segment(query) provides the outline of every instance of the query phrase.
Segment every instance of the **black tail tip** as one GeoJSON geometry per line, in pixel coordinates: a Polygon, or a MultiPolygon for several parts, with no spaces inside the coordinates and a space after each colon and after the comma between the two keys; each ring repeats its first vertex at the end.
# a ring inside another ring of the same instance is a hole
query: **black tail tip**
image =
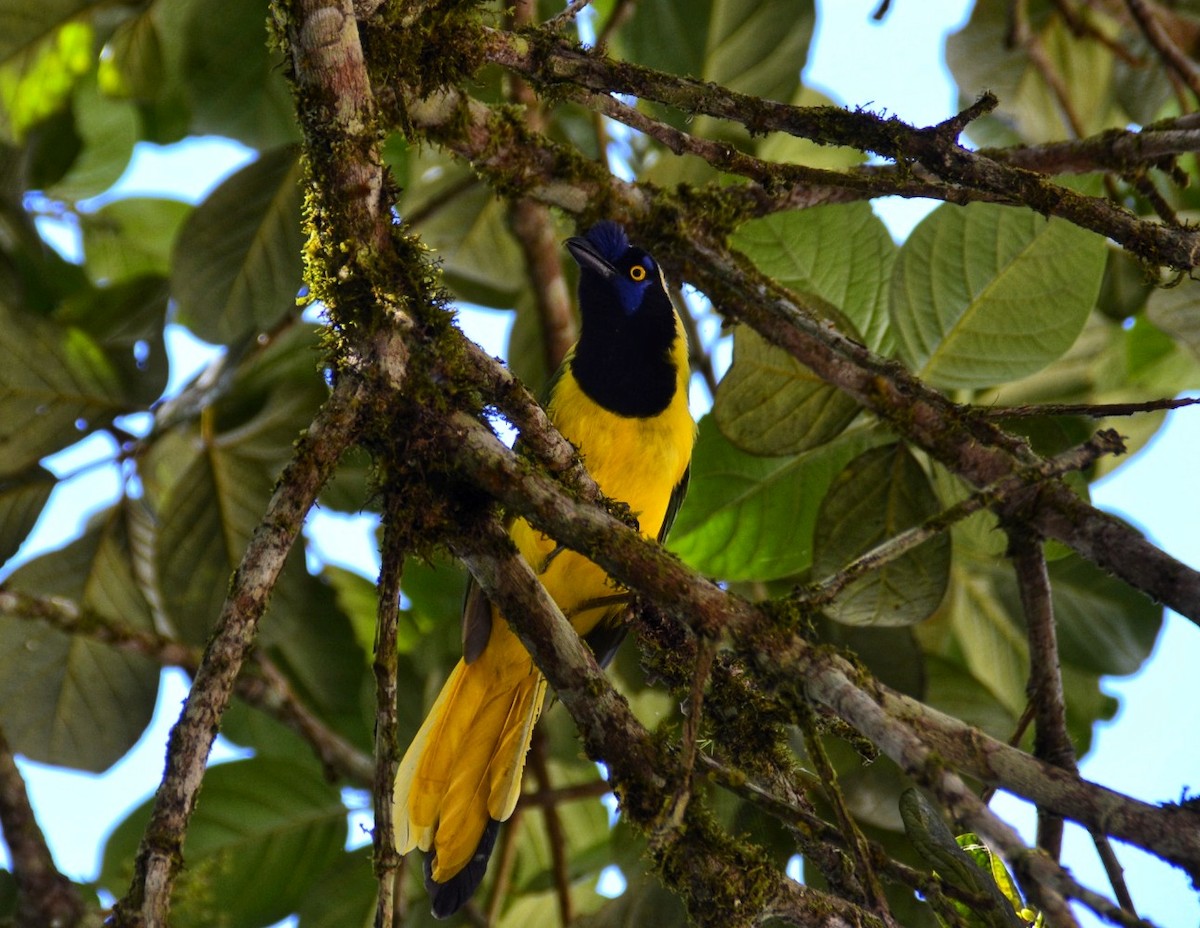
{"type": "Polygon", "coordinates": [[[472,896],[482,881],[497,837],[500,821],[489,820],[474,854],[462,870],[443,883],[436,882],[431,875],[436,855],[436,848],[424,857],[424,883],[431,902],[432,915],[439,919],[448,918],[459,910],[472,896]]]}

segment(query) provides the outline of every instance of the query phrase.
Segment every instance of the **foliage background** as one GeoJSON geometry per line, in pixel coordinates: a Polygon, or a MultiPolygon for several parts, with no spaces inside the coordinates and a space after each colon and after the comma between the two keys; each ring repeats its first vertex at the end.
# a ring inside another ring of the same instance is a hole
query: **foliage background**
{"type": "MultiPolygon", "coordinates": [[[[95,214],[83,214],[84,247],[88,249],[89,263],[96,266],[94,273],[101,277],[135,277],[147,269],[163,269],[164,253],[132,256],[132,252],[125,247],[107,250],[107,238],[115,234],[131,238],[141,238],[146,224],[158,231],[149,238],[161,240],[176,228],[185,242],[189,229],[196,240],[203,240],[205,230],[200,220],[185,220],[186,211],[169,206],[159,209],[143,204],[117,202],[104,207],[95,214]]],[[[200,273],[203,269],[187,266],[188,249],[179,246],[173,259],[172,276],[177,275],[181,283],[195,276],[197,280],[187,286],[195,287],[191,303],[186,296],[186,291],[178,294],[180,319],[186,322],[190,319],[193,326],[201,334],[215,340],[236,340],[237,332],[230,328],[230,313],[212,312],[212,307],[207,305],[212,293],[223,285],[221,281],[204,280],[200,273]]],[[[500,284],[506,280],[504,276],[520,266],[520,260],[510,252],[491,268],[480,269],[478,261],[464,261],[456,264],[454,253],[447,251],[446,264],[458,291],[475,299],[485,300],[509,297],[500,284]]],[[[251,102],[257,105],[256,115],[239,128],[246,139],[265,148],[288,137],[286,128],[270,117],[287,111],[286,101],[281,102],[267,94],[253,96],[251,102]]],[[[60,180],[57,193],[63,196],[85,192],[97,192],[112,179],[110,164],[121,165],[121,156],[119,151],[108,163],[101,162],[84,168],[72,167],[72,175],[60,180]]],[[[181,580],[186,580],[185,586],[193,592],[222,586],[210,576],[192,576],[185,563],[179,567],[181,580]]],[[[250,441],[245,448],[235,448],[233,461],[237,467],[249,460],[257,464],[268,451],[265,447],[258,449],[253,447],[255,435],[250,435],[250,441]]],[[[280,160],[276,165],[265,159],[256,169],[265,171],[267,180],[276,180],[276,187],[284,187],[288,161],[280,160]]],[[[239,205],[252,210],[253,204],[247,202],[244,191],[240,197],[235,197],[223,204],[222,222],[229,222],[229,210],[239,205]]],[[[227,125],[230,113],[197,113],[197,125],[203,125],[205,117],[213,120],[212,125],[227,125]]],[[[195,480],[217,480],[223,461],[213,461],[205,473],[192,474],[195,480]]],[[[900,117],[920,122],[920,118],[907,112],[900,102],[892,105],[900,117]]],[[[77,100],[84,100],[86,94],[93,92],[84,78],[76,90],[77,100]]],[[[98,129],[96,138],[113,139],[113,125],[105,125],[102,132],[98,129]]],[[[246,190],[264,190],[263,175],[258,175],[246,190]]],[[[355,581],[343,577],[343,586],[348,589],[347,596],[355,592],[355,581]]],[[[250,306],[257,305],[253,294],[242,294],[238,299],[247,299],[250,306]]],[[[163,112],[163,119],[169,114],[170,106],[160,96],[163,112]]],[[[124,117],[114,111],[109,114],[116,126],[124,117]]],[[[258,385],[270,395],[271,383],[258,385]]],[[[892,15],[898,19],[905,11],[899,7],[892,15]]],[[[475,229],[486,238],[486,226],[480,226],[475,229]]],[[[191,635],[193,641],[202,640],[203,632],[191,635]]],[[[79,102],[78,113],[91,112],[79,102]]],[[[154,112],[151,108],[149,113],[143,112],[143,119],[150,119],[154,112]]],[[[145,719],[131,719],[131,725],[140,725],[145,719]]],[[[137,73],[125,75],[126,80],[138,79],[137,73]]],[[[271,420],[258,424],[270,430],[271,420]]],[[[436,229],[431,229],[430,238],[437,239],[436,229]]],[[[846,101],[868,103],[868,98],[846,101]]],[[[343,706],[341,711],[353,714],[349,707],[343,706]]],[[[335,813],[340,814],[340,808],[329,806],[335,813]]],[[[182,91],[200,95],[201,90],[182,91]]],[[[262,323],[270,324],[270,318],[264,316],[262,323]]],[[[221,67],[209,61],[208,67],[214,68],[221,67]]],[[[276,441],[275,433],[270,433],[270,441],[276,441]]],[[[240,303],[239,310],[245,310],[246,303],[240,303]]],[[[513,287],[520,286],[520,282],[510,282],[513,287]]],[[[296,240],[295,250],[299,252],[299,244],[296,240]]],[[[1187,384],[1185,379],[1173,382],[1187,384]]],[[[421,209],[419,203],[414,205],[414,209],[421,209]]],[[[1163,795],[1149,798],[1169,798],[1163,795]]],[[[1164,923],[1172,923],[1164,918],[1164,923]]]]}

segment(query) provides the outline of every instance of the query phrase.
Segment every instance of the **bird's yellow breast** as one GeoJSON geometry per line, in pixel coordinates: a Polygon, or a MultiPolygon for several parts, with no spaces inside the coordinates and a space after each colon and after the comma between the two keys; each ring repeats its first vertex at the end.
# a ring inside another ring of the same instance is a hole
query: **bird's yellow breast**
{"type": "MultiPolygon", "coordinates": [[[[677,319],[678,332],[671,352],[676,371],[676,391],[668,408],[658,415],[642,418],[617,415],[600,406],[583,392],[567,365],[551,396],[547,411],[560,432],[578,448],[587,469],[605,495],[628,505],[643,535],[655,539],[661,530],[672,492],[688,468],[696,430],[687,403],[689,372],[686,337],[677,319]]],[[[619,591],[601,568],[571,550],[554,553],[557,543],[519,519],[512,528],[513,541],[541,578],[548,591],[580,633],[587,634],[613,605],[588,606],[619,591]]]]}

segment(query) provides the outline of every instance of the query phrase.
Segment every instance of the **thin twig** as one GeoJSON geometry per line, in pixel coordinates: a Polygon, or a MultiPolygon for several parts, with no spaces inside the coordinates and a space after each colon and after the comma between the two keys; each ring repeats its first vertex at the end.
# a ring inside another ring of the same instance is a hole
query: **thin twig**
{"type": "Polygon", "coordinates": [[[397,737],[397,674],[398,668],[397,625],[403,566],[407,554],[405,513],[400,488],[387,487],[384,503],[385,515],[379,580],[373,667],[376,685],[375,755],[373,854],[374,870],[378,887],[375,925],[385,928],[398,924],[395,894],[401,859],[395,844],[393,789],[399,759],[397,737]]]}
{"type": "Polygon", "coordinates": [[[1151,3],[1146,0],[1126,0],[1126,4],[1134,19],[1150,44],[1156,51],[1168,69],[1185,82],[1195,97],[1200,101],[1200,70],[1187,54],[1178,46],[1164,27],[1151,3]]]}
{"type": "Polygon", "coordinates": [[[1054,457],[1023,468],[972,494],[921,524],[895,535],[852,561],[836,573],[814,585],[799,590],[796,598],[812,606],[821,606],[829,603],[852,582],[865,574],[897,559],[963,519],[983,509],[995,506],[1036,484],[1089,466],[1104,454],[1119,454],[1125,452],[1124,443],[1114,430],[1103,430],[1083,444],[1054,457]]]}
{"type": "Polygon", "coordinates": [[[1034,417],[1069,416],[1080,416],[1092,418],[1104,418],[1135,415],[1140,413],[1170,410],[1200,404],[1200,397],[1179,397],[1131,403],[1087,404],[1039,404],[1003,407],[999,406],[976,406],[971,408],[992,419],[1004,419],[1034,417]]]}
{"type": "Polygon", "coordinates": [[[708,390],[710,399],[715,398],[719,380],[715,373],[711,356],[705,348],[691,304],[686,298],[680,285],[672,283],[671,290],[672,300],[682,321],[688,340],[690,366],[692,371],[700,373],[708,390]]]}
{"type": "MultiPolygon", "coordinates": [[[[1036,721],[1034,752],[1037,757],[1072,773],[1077,773],[1075,753],[1067,730],[1065,700],[1059,662],[1051,589],[1041,540],[1021,523],[1010,520],[1005,524],[1009,542],[1009,555],[1012,559],[1026,622],[1030,659],[1028,690],[1036,721]]],[[[1062,815],[1039,808],[1037,845],[1056,861],[1060,859],[1064,821],[1062,815]]]]}
{"type": "Polygon", "coordinates": [[[815,714],[809,705],[800,709],[800,724],[807,754],[821,780],[823,791],[832,808],[845,846],[853,862],[857,881],[863,892],[863,897],[857,901],[876,913],[887,925],[896,925],[874,867],[867,839],[850,812],[833,766],[822,742],[815,714]]]}
{"type": "MultiPolygon", "coordinates": [[[[540,804],[551,853],[552,870],[562,928],[567,928],[573,919],[569,865],[566,854],[567,838],[555,803],[540,804]]],[[[546,738],[542,727],[534,730],[529,757],[530,765],[539,789],[550,790],[552,782],[546,760],[546,738]]]]}
{"type": "Polygon", "coordinates": [[[573,22],[580,12],[590,4],[591,0],[571,0],[570,4],[563,10],[545,22],[545,26],[552,29],[560,29],[573,22]]]}
{"type": "Polygon", "coordinates": [[[8,848],[12,872],[17,891],[15,924],[21,926],[78,926],[84,918],[87,910],[78,888],[58,870],[33,810],[24,781],[16,765],[14,753],[0,730],[0,831],[8,848]]]}

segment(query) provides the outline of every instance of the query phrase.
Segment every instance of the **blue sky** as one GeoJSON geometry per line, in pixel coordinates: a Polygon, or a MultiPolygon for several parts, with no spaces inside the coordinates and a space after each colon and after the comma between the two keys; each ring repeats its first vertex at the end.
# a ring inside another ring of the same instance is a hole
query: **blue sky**
{"type": "MultiPolygon", "coordinates": [[[[944,68],[933,69],[946,31],[960,26],[970,5],[966,0],[931,0],[895,3],[882,25],[869,20],[879,0],[844,0],[820,3],[819,30],[804,79],[843,104],[892,113],[919,126],[943,120],[956,109],[956,94],[944,68]]],[[[1115,722],[1102,725],[1083,767],[1084,776],[1151,802],[1177,800],[1187,786],[1200,790],[1200,739],[1179,736],[1197,730],[1194,707],[1200,700],[1200,628],[1172,613],[1147,668],[1135,678],[1106,681],[1105,689],[1120,699],[1123,707],[1115,722]]],[[[36,809],[61,868],[76,879],[95,878],[102,839],[109,828],[155,789],[161,770],[166,732],[187,689],[181,673],[167,673],[153,725],[131,753],[104,776],[78,774],[22,762],[36,809]]],[[[1200,496],[1193,487],[1200,409],[1183,409],[1170,414],[1167,427],[1132,460],[1094,488],[1094,501],[1141,527],[1173,556],[1200,568],[1200,496]]],[[[164,152],[145,145],[121,185],[122,194],[167,194],[195,202],[252,154],[222,141],[194,141],[164,152]]],[[[1194,928],[1200,921],[1200,902],[1182,874],[1133,849],[1118,849],[1141,913],[1163,926],[1194,928]]],[[[99,467],[59,488],[23,557],[55,547],[71,537],[90,512],[110,502],[119,489],[114,469],[99,467]]],[[[364,519],[335,526],[327,515],[309,527],[321,550],[339,552],[333,559],[373,576],[375,557],[364,519]]],[[[1080,880],[1104,892],[1108,889],[1087,838],[1076,829],[1068,832],[1067,861],[1080,880]]],[[[495,313],[464,313],[463,328],[494,354],[503,354],[506,322],[495,313]]],[[[900,238],[934,205],[914,200],[879,203],[876,208],[900,238]]],[[[75,473],[95,461],[110,457],[114,449],[102,439],[94,439],[55,459],[57,473],[75,473]]],[[[182,339],[173,344],[173,385],[182,382],[205,355],[182,339]]],[[[1027,838],[1032,839],[1032,814],[1017,801],[1000,796],[995,808],[1018,819],[1027,838]]],[[[220,747],[214,760],[231,755],[220,747]]]]}

